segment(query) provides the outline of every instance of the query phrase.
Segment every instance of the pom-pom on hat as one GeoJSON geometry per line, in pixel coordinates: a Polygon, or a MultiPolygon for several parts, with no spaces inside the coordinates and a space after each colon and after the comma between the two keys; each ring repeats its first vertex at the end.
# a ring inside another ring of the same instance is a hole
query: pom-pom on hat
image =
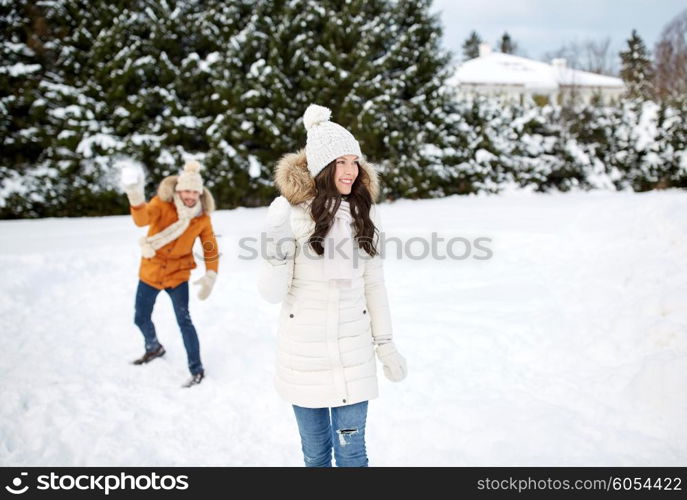
{"type": "Polygon", "coordinates": [[[332,110],[312,103],[306,110],[303,116],[303,122],[307,131],[307,139],[305,149],[308,169],[314,178],[321,170],[338,157],[350,154],[362,157],[359,144],[352,134],[342,126],[330,120],[332,110]]]}
{"type": "Polygon", "coordinates": [[[183,172],[178,177],[175,189],[177,191],[190,190],[200,192],[202,193],[203,189],[203,181],[199,172],[201,168],[200,163],[195,160],[190,160],[185,163],[183,172]]]}

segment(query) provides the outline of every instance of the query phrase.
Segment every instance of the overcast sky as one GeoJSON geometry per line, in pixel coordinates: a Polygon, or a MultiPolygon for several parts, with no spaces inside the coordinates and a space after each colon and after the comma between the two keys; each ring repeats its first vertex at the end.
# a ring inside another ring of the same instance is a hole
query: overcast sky
{"type": "Polygon", "coordinates": [[[445,47],[452,50],[458,57],[462,57],[461,45],[472,30],[476,30],[482,39],[493,45],[506,30],[529,58],[540,59],[544,53],[554,51],[569,41],[600,40],[610,36],[614,51],[620,51],[634,27],[652,50],[664,26],[673,18],[687,8],[687,0],[448,0],[434,0],[433,10],[441,12],[445,47]]]}

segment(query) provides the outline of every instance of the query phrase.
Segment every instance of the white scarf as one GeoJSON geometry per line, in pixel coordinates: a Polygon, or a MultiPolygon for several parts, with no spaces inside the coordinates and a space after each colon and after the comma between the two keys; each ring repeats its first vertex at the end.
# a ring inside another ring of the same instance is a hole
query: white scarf
{"type": "Polygon", "coordinates": [[[155,251],[181,236],[189,226],[191,219],[201,214],[202,210],[202,204],[200,198],[193,207],[187,207],[177,192],[173,193],[173,199],[178,215],[178,220],[156,234],[146,237],[142,237],[139,241],[142,251],[142,256],[146,258],[151,258],[155,256],[155,251]]]}
{"type": "Polygon", "coordinates": [[[334,216],[334,220],[325,239],[323,246],[325,250],[323,264],[325,278],[329,280],[337,280],[336,282],[339,287],[350,287],[353,274],[354,263],[353,258],[354,246],[354,242],[351,225],[353,221],[348,200],[342,200],[334,216]]]}

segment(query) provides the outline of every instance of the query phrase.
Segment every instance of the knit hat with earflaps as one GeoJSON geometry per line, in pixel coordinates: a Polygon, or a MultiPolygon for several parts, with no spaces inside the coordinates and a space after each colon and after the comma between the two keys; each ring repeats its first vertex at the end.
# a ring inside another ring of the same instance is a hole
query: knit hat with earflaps
{"type": "Polygon", "coordinates": [[[183,172],[178,177],[175,189],[177,191],[189,190],[201,193],[203,192],[203,180],[199,172],[201,164],[194,160],[190,160],[185,163],[183,172]]]}
{"type": "Polygon", "coordinates": [[[338,157],[351,154],[361,158],[362,154],[359,144],[352,134],[339,124],[330,121],[331,110],[322,106],[311,104],[306,110],[303,116],[303,120],[307,133],[307,138],[305,150],[307,159],[307,167],[314,178],[321,170],[338,157]]]}

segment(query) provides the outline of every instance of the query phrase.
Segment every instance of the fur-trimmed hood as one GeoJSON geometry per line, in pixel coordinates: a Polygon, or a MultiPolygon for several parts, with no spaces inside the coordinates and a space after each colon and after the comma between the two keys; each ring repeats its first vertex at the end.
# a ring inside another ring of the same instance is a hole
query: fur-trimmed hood
{"type": "MultiPolygon", "coordinates": [[[[293,205],[297,205],[315,197],[315,182],[308,169],[305,151],[306,150],[302,149],[295,153],[290,153],[285,155],[277,162],[274,173],[274,177],[275,183],[281,194],[293,205]]],[[[366,171],[369,181],[365,184],[371,195],[373,202],[376,202],[379,195],[379,180],[378,175],[374,167],[362,158],[359,159],[360,167],[366,171]]]]}
{"type": "MultiPolygon", "coordinates": [[[[178,175],[172,175],[164,178],[160,183],[158,188],[157,195],[162,201],[169,202],[173,202],[173,196],[177,182],[178,175]]],[[[210,213],[215,210],[216,207],[214,199],[210,191],[205,187],[203,187],[203,191],[200,196],[201,205],[204,213],[210,213]]]]}

